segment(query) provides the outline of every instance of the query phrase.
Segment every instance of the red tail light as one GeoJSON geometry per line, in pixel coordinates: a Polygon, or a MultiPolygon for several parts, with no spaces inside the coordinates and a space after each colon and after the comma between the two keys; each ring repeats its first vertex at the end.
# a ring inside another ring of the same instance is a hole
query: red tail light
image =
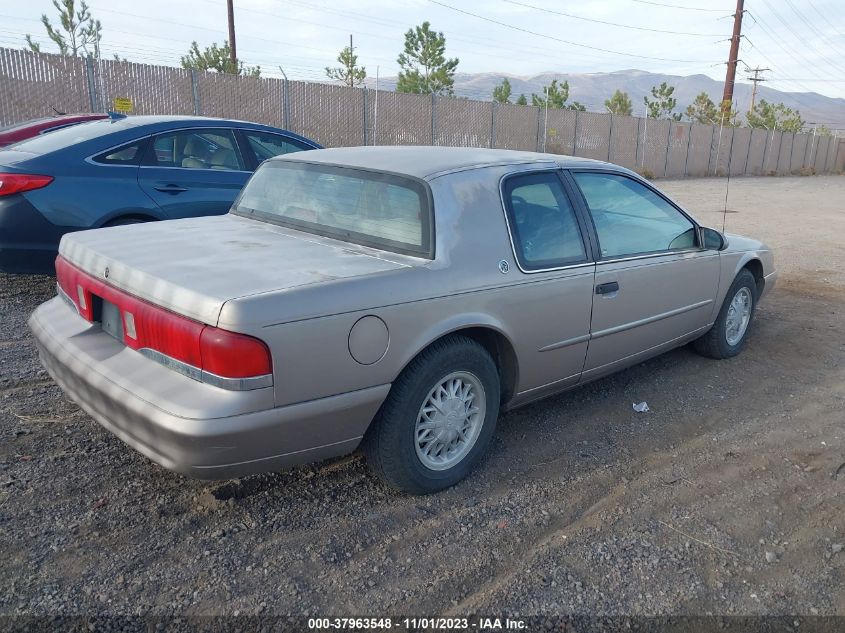
{"type": "Polygon", "coordinates": [[[190,377],[224,388],[237,390],[258,388],[272,385],[272,365],[270,352],[265,343],[253,337],[212,327],[182,316],[121,291],[78,269],[60,256],[56,259],[57,282],[60,291],[75,307],[81,316],[90,322],[94,320],[94,296],[117,306],[120,311],[123,328],[123,342],[129,347],[190,377]]]}
{"type": "Polygon", "coordinates": [[[0,196],[4,196],[33,190],[45,187],[54,180],[53,176],[9,173],[0,173],[0,196]]]}

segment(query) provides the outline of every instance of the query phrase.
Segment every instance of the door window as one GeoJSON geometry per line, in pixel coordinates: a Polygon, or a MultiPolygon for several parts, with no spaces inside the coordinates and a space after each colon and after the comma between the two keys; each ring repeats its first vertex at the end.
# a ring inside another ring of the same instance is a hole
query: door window
{"type": "Polygon", "coordinates": [[[244,164],[236,143],[232,130],[220,129],[207,129],[203,130],[186,130],[159,135],[153,140],[150,164],[161,167],[176,167],[200,169],[229,170],[245,170],[244,164]]]}
{"type": "Polygon", "coordinates": [[[527,270],[555,267],[587,261],[586,252],[574,210],[557,175],[551,172],[543,172],[512,177],[505,181],[504,194],[515,251],[521,266],[527,270]]]}
{"type": "Polygon", "coordinates": [[[633,179],[620,175],[603,173],[575,172],[573,175],[585,198],[595,225],[602,257],[607,258],[694,248],[697,244],[694,224],[677,209],[650,189],[633,179]]]}
{"type": "Polygon", "coordinates": [[[276,134],[262,132],[250,131],[245,130],[244,133],[256,157],[258,163],[278,155],[311,149],[313,148],[293,139],[276,134]]]}

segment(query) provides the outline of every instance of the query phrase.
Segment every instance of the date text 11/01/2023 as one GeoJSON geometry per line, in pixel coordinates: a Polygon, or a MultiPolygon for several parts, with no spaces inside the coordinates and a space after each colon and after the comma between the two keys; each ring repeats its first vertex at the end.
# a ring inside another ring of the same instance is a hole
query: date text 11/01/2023
{"type": "Polygon", "coordinates": [[[417,617],[395,618],[342,618],[308,618],[308,629],[316,631],[343,630],[381,630],[396,629],[408,631],[427,630],[480,631],[525,630],[527,625],[523,620],[518,619],[491,617],[478,617],[474,618],[458,617],[417,617]]]}

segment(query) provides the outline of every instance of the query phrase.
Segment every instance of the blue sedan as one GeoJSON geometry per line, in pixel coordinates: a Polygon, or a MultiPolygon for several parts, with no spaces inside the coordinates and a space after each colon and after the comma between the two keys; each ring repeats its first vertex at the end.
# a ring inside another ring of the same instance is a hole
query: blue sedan
{"type": "Polygon", "coordinates": [[[252,172],[264,160],[280,154],[320,148],[319,144],[291,132],[258,124],[222,119],[171,116],[116,116],[111,119],[91,122],[60,130],[0,150],[0,271],[19,273],[52,273],[60,237],[70,231],[133,223],[226,213],[252,172]]]}

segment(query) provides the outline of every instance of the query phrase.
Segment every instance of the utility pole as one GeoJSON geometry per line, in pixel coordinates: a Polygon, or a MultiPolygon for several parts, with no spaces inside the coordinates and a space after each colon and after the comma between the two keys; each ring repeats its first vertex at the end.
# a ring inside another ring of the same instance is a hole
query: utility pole
{"type": "Polygon", "coordinates": [[[755,103],[757,88],[759,83],[767,80],[758,76],[761,72],[770,71],[770,68],[762,68],[758,67],[753,69],[748,68],[748,72],[754,73],[753,77],[749,76],[747,77],[753,84],[753,86],[750,104],[749,111],[753,110],[755,103]]]}
{"type": "Polygon", "coordinates": [[[737,0],[736,11],[734,15],[734,23],[729,56],[727,63],[727,69],[722,102],[720,110],[724,113],[731,108],[733,100],[733,95],[741,34],[742,19],[744,12],[744,0],[737,0]]]}
{"type": "Polygon", "coordinates": [[[235,32],[234,17],[233,0],[227,0],[228,23],[228,27],[230,51],[230,60],[233,67],[233,71],[237,73],[237,57],[235,32]]]}

